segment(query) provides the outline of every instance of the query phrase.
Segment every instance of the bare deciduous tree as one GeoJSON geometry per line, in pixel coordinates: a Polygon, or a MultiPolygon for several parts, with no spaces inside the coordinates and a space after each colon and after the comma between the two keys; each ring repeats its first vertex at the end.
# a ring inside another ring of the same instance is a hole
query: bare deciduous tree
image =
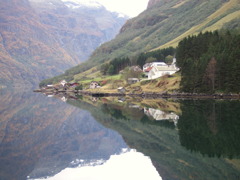
{"type": "Polygon", "coordinates": [[[216,57],[212,57],[208,64],[206,68],[206,70],[204,78],[211,87],[213,92],[214,92],[215,88],[215,84],[216,72],[216,68],[217,62],[215,58],[216,57]]]}

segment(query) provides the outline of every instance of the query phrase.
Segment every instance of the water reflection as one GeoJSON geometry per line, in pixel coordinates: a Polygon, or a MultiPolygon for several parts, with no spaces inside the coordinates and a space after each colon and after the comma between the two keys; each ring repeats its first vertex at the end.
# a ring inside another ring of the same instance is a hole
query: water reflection
{"type": "Polygon", "coordinates": [[[95,120],[88,111],[71,106],[63,102],[53,98],[44,97],[43,95],[29,92],[7,92],[1,94],[0,103],[0,111],[1,115],[0,130],[0,179],[7,180],[18,179],[16,180],[26,179],[26,177],[33,178],[52,176],[64,169],[68,167],[77,167],[81,162],[73,164],[77,159],[81,159],[85,162],[95,161],[100,159],[106,161],[113,154],[117,154],[121,152],[122,148],[127,148],[127,146],[119,134],[111,130],[104,127],[95,120]]]}
{"type": "Polygon", "coordinates": [[[84,97],[79,101],[68,101],[68,103],[83,109],[88,109],[95,118],[98,121],[105,126],[118,131],[123,137],[128,146],[137,150],[150,157],[157,170],[163,179],[240,179],[239,154],[240,152],[238,146],[240,143],[236,139],[240,136],[237,131],[240,127],[239,121],[240,119],[240,114],[236,112],[240,104],[238,101],[233,102],[229,101],[179,101],[173,100],[169,101],[165,100],[130,99],[120,100],[109,97],[99,99],[93,102],[90,98],[84,97]],[[150,115],[149,111],[150,107],[152,112],[160,112],[161,117],[150,115]],[[224,111],[220,110],[224,107],[224,111]],[[216,148],[212,149],[213,145],[216,148]],[[226,115],[221,115],[223,113],[226,115]]]}
{"type": "Polygon", "coordinates": [[[144,112],[147,116],[151,116],[152,117],[156,120],[158,121],[161,120],[168,120],[173,122],[176,127],[177,125],[177,124],[179,117],[178,115],[172,112],[165,112],[161,110],[157,109],[149,108],[144,108],[144,112]]]}
{"type": "Polygon", "coordinates": [[[181,104],[182,111],[182,115],[180,119],[178,124],[179,130],[180,141],[183,146],[190,150],[199,152],[204,155],[208,155],[210,157],[215,157],[213,156],[221,157],[221,156],[230,158],[239,157],[240,153],[240,130],[239,132],[240,124],[240,101],[219,101],[207,100],[205,101],[183,101],[181,104]]]}
{"type": "Polygon", "coordinates": [[[112,155],[109,160],[104,163],[99,165],[97,164],[92,164],[78,167],[73,169],[69,168],[65,169],[61,172],[52,177],[46,178],[49,180],[67,180],[65,179],[77,180],[81,179],[82,180],[86,179],[90,180],[121,180],[125,179],[134,180],[136,179],[141,180],[151,179],[152,180],[161,180],[161,178],[156,170],[152,165],[152,163],[150,159],[142,154],[133,150],[125,151],[118,155],[112,155]]]}
{"type": "Polygon", "coordinates": [[[179,179],[240,179],[240,173],[239,149],[240,107],[240,101],[196,101],[153,99],[146,99],[125,97],[120,99],[112,97],[96,98],[72,94],[45,95],[28,92],[7,92],[1,94],[0,103],[0,179],[37,179],[41,178],[60,179],[74,179],[76,174],[79,179],[90,178],[99,180],[108,178],[115,179],[119,177],[126,179],[150,179],[150,174],[157,178],[168,179],[172,180],[179,179]],[[115,176],[108,172],[115,172],[115,176]],[[127,148],[127,152],[121,152],[127,148]],[[140,177],[133,176],[131,175],[140,175],[140,177]],[[129,164],[131,167],[125,169],[129,164]],[[126,156],[128,161],[124,161],[126,156]]]}

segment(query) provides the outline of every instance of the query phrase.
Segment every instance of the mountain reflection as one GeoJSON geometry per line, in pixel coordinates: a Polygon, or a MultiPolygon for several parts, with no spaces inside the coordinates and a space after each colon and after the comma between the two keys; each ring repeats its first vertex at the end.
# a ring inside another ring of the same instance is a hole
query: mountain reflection
{"type": "Polygon", "coordinates": [[[78,109],[63,102],[53,98],[44,97],[43,95],[29,92],[1,92],[0,105],[1,122],[0,123],[0,179],[7,180],[16,180],[26,179],[26,177],[33,178],[51,176],[68,167],[74,167],[82,163],[75,160],[82,159],[85,163],[97,160],[107,160],[113,154],[120,153],[122,149],[127,147],[121,136],[112,130],[105,128],[92,117],[88,111],[78,109]]]}
{"type": "MultiPolygon", "coordinates": [[[[155,180],[161,180],[161,178],[156,170],[152,164],[150,158],[145,156],[141,153],[137,152],[134,150],[123,150],[123,152],[117,155],[112,155],[109,160],[108,160],[102,164],[91,164],[82,166],[75,168],[67,168],[62,171],[54,176],[46,179],[49,180],[84,180],[88,179],[95,180],[119,180],[128,179],[135,180],[133,179],[144,180],[148,179],[155,180]]],[[[38,180],[37,178],[33,180],[38,180]]]]}
{"type": "Polygon", "coordinates": [[[123,137],[128,146],[141,152],[150,157],[154,165],[163,179],[238,179],[240,176],[240,169],[238,165],[240,162],[238,159],[240,151],[238,138],[240,125],[239,123],[240,115],[238,111],[240,102],[236,101],[196,101],[172,100],[168,101],[163,99],[155,100],[125,98],[120,100],[112,97],[105,97],[92,101],[92,97],[82,97],[81,100],[69,100],[67,102],[79,108],[88,110],[93,116],[98,121],[106,127],[113,129],[119,132],[123,137]]]}
{"type": "MultiPolygon", "coordinates": [[[[36,179],[49,177],[58,178],[59,172],[68,172],[69,168],[74,171],[91,167],[93,172],[99,168],[105,172],[101,177],[110,177],[110,174],[105,174],[112,169],[102,168],[108,165],[112,156],[121,158],[122,148],[135,149],[146,160],[151,170],[157,169],[157,178],[168,179],[173,180],[184,179],[239,179],[240,175],[239,145],[240,111],[240,101],[176,100],[154,99],[104,97],[102,98],[90,97],[73,94],[45,95],[28,92],[1,92],[0,105],[0,179],[36,179]]],[[[141,166],[137,170],[123,171],[123,167],[127,165],[127,161],[121,166],[117,166],[117,172],[124,174],[125,180],[138,171],[145,172],[140,170],[141,166]]],[[[139,161],[138,165],[145,165],[143,161],[139,161]]]]}

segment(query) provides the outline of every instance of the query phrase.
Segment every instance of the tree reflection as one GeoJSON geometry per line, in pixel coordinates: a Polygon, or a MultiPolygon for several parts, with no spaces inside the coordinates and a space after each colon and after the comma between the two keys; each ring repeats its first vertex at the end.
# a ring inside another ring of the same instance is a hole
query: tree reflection
{"type": "Polygon", "coordinates": [[[182,115],[178,123],[179,132],[181,145],[185,146],[188,150],[199,152],[204,155],[211,157],[217,156],[218,157],[226,157],[231,158],[239,156],[240,152],[240,130],[239,132],[240,124],[240,103],[237,101],[223,101],[205,100],[203,101],[183,101],[181,105],[182,111],[182,115]]]}
{"type": "MultiPolygon", "coordinates": [[[[71,104],[82,109],[88,110],[96,120],[106,127],[114,130],[120,133],[127,145],[136,150],[151,158],[153,164],[163,179],[185,179],[210,179],[233,179],[240,176],[240,172],[238,167],[239,159],[230,160],[225,158],[215,158],[201,155],[200,153],[191,153],[189,150],[200,152],[199,147],[206,151],[201,152],[206,155],[213,145],[210,143],[215,143],[216,148],[220,147],[220,156],[226,151],[224,145],[228,138],[220,136],[219,132],[227,130],[221,130],[225,128],[231,129],[225,119],[228,115],[219,115],[219,112],[224,113],[229,111],[224,104],[219,104],[212,101],[168,101],[161,99],[145,99],[137,101],[131,99],[123,101],[114,101],[114,98],[100,98],[97,104],[87,100],[87,97],[80,101],[67,101],[71,104]],[[162,111],[166,113],[175,113],[180,116],[176,128],[173,121],[167,118],[163,120],[161,117],[158,121],[148,112],[149,108],[162,111]],[[223,124],[219,126],[218,117],[222,118],[223,124]],[[212,136],[216,138],[216,141],[210,140],[212,136]],[[179,103],[180,103],[184,113],[181,111],[179,103]],[[221,111],[221,108],[225,108],[225,111],[221,111]],[[181,143],[179,142],[179,132],[181,143]],[[226,138],[224,141],[220,138],[226,138]],[[218,143],[222,140],[222,144],[218,143]],[[185,147],[189,147],[187,151],[185,147]]],[[[234,153],[232,157],[237,155],[239,147],[235,146],[231,148],[234,153]]],[[[212,150],[212,156],[216,156],[216,152],[212,150]]],[[[234,111],[236,111],[239,105],[237,103],[234,111]]],[[[229,141],[228,147],[234,141],[229,141]]],[[[228,107],[232,107],[231,103],[228,107]]],[[[226,134],[223,132],[222,136],[226,134]]]]}

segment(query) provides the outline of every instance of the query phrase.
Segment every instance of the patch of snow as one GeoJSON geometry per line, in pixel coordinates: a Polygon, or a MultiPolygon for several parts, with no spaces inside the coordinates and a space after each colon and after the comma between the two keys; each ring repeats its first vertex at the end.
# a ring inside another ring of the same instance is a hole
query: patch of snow
{"type": "Polygon", "coordinates": [[[62,0],[68,8],[74,9],[82,7],[87,7],[96,8],[100,8],[104,6],[99,3],[95,1],[89,0],[62,0]]]}
{"type": "Polygon", "coordinates": [[[104,164],[106,161],[107,160],[101,159],[96,160],[92,160],[88,161],[90,160],[77,159],[73,161],[70,163],[71,168],[72,167],[79,167],[92,166],[96,166],[104,164]]]}
{"type": "Polygon", "coordinates": [[[122,13],[115,12],[118,14],[118,18],[130,18],[128,16],[122,13]]]}

